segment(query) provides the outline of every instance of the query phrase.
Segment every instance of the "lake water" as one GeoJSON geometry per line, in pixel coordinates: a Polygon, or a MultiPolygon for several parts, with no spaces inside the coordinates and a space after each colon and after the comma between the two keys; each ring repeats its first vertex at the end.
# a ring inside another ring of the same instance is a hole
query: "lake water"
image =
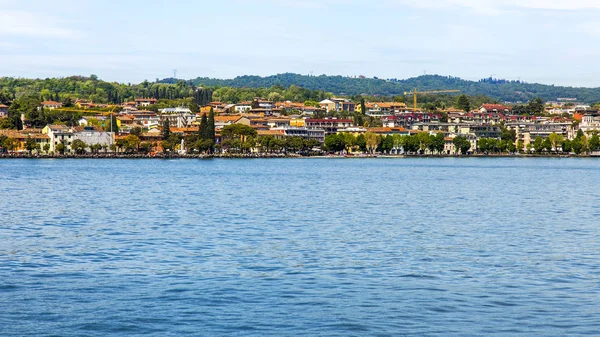
{"type": "Polygon", "coordinates": [[[189,335],[290,336],[570,336],[600,335],[600,161],[591,159],[446,159],[96,160],[0,160],[0,336],[117,336],[128,335],[173,336],[189,335]]]}

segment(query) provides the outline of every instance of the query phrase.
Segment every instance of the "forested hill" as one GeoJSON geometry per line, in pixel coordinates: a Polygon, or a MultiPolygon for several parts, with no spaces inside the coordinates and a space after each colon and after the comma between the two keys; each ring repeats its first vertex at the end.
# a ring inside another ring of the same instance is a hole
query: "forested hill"
{"type": "MultiPolygon", "coordinates": [[[[313,90],[321,90],[339,95],[358,95],[362,94],[388,96],[400,95],[415,88],[419,90],[431,90],[454,89],[459,90],[464,94],[476,96],[481,95],[487,96],[502,102],[525,102],[538,96],[546,101],[551,101],[561,98],[577,98],[578,102],[595,103],[600,102],[600,88],[583,88],[567,87],[502,80],[489,78],[478,81],[468,81],[456,77],[433,75],[426,75],[404,80],[392,79],[385,80],[374,78],[354,78],[339,76],[308,76],[290,73],[285,73],[266,77],[254,76],[242,76],[227,80],[204,78],[197,78],[192,81],[196,85],[243,87],[255,88],[277,86],[287,87],[294,85],[313,90]]],[[[171,79],[162,80],[167,83],[177,80],[171,79]]]]}

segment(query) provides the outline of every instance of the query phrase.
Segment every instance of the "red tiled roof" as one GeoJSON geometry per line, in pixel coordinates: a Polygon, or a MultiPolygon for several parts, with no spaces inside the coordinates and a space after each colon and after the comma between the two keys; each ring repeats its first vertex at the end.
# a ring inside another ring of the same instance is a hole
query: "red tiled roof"
{"type": "Polygon", "coordinates": [[[506,109],[510,110],[510,107],[505,106],[501,104],[483,104],[482,107],[486,110],[488,111],[495,110],[499,111],[508,110],[506,109]]]}

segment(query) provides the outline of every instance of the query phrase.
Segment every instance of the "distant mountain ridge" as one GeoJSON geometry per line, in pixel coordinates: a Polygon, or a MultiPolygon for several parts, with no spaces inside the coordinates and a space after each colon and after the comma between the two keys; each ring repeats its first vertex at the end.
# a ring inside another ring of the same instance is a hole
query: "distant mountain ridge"
{"type": "MultiPolygon", "coordinates": [[[[402,80],[394,79],[362,78],[323,75],[317,76],[309,76],[291,73],[285,73],[265,77],[257,76],[240,76],[233,79],[216,79],[201,77],[191,80],[196,85],[242,87],[256,88],[278,86],[287,87],[294,85],[308,89],[331,92],[337,95],[371,95],[390,96],[403,95],[405,91],[409,91],[415,88],[419,90],[435,90],[456,89],[467,95],[485,95],[502,102],[525,102],[537,97],[541,98],[546,101],[554,101],[560,98],[576,98],[578,102],[589,103],[600,102],[600,88],[568,87],[530,83],[489,78],[476,81],[465,80],[457,77],[436,75],[426,75],[402,80]]],[[[178,81],[175,79],[163,79],[162,83],[172,83],[178,81]]]]}

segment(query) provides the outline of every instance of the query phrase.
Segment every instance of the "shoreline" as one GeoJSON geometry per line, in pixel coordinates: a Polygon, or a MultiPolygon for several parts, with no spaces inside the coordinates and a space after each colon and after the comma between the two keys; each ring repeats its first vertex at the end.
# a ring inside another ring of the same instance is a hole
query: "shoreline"
{"type": "Polygon", "coordinates": [[[3,159],[284,159],[348,159],[397,159],[420,158],[426,159],[431,158],[600,158],[600,155],[594,155],[588,154],[584,155],[564,154],[490,154],[454,155],[324,155],[304,156],[296,154],[191,154],[187,155],[175,154],[125,154],[121,153],[91,154],[41,155],[36,154],[12,153],[13,154],[0,153],[0,160],[3,159]]]}

